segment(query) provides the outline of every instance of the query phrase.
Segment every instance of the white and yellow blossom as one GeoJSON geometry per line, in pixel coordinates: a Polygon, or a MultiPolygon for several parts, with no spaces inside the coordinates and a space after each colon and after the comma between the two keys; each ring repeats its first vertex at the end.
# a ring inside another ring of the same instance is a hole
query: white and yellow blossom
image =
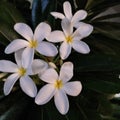
{"type": "Polygon", "coordinates": [[[61,24],[63,31],[57,30],[56,30],[52,32],[51,33],[47,38],[48,41],[56,43],[58,42],[62,42],[60,48],[60,56],[63,60],[67,58],[70,55],[72,47],[75,51],[76,51],[80,53],[86,54],[90,52],[89,46],[84,42],[80,40],[88,36],[92,31],[93,29],[94,28],[86,24],[81,24],[80,27],[78,27],[74,32],[73,30],[73,26],[71,26],[71,24],[67,18],[66,18],[62,20],[61,24]]]}
{"type": "Polygon", "coordinates": [[[17,64],[14,63],[10,61],[6,60],[0,60],[0,71],[3,72],[7,73],[11,73],[11,74],[6,80],[4,84],[4,94],[7,95],[10,93],[14,85],[19,78],[20,82],[20,86],[23,91],[29,96],[31,97],[35,97],[37,93],[37,88],[35,84],[31,78],[30,79],[29,75],[33,75],[38,73],[41,72],[44,67],[46,68],[46,66],[47,62],[46,64],[43,60],[37,60],[33,61],[32,66],[31,66],[27,64],[25,64],[27,60],[28,59],[24,59],[22,60],[21,58],[23,50],[17,50],[19,51],[15,52],[15,59],[17,64]],[[35,67],[36,66],[38,67],[35,67]]]}
{"type": "Polygon", "coordinates": [[[69,108],[69,103],[68,98],[66,94],[73,96],[77,96],[81,92],[82,86],[80,81],[68,82],[73,76],[73,64],[70,62],[65,62],[61,67],[59,76],[58,73],[54,70],[56,69],[51,68],[47,69],[40,77],[40,79],[47,83],[49,84],[47,84],[41,88],[37,95],[35,99],[35,103],[39,105],[42,105],[50,101],[50,100],[54,95],[54,100],[56,107],[61,114],[66,114],[68,112],[69,108]]]}
{"type": "Polygon", "coordinates": [[[56,18],[63,19],[67,18],[69,21],[69,23],[70,21],[73,26],[76,26],[76,24],[87,17],[87,12],[84,10],[78,10],[73,16],[72,12],[72,8],[71,5],[69,1],[67,1],[63,3],[63,9],[64,15],[63,13],[55,12],[51,12],[51,15],[55,17],[56,18]]]}
{"type": "Polygon", "coordinates": [[[5,53],[9,54],[21,49],[24,48],[23,54],[22,55],[22,59],[26,59],[27,56],[27,61],[25,60],[27,63],[28,64],[30,65],[33,59],[35,50],[41,54],[47,56],[53,57],[54,56],[58,53],[57,48],[51,43],[44,41],[43,42],[44,38],[45,38],[49,35],[51,31],[51,27],[46,23],[43,22],[39,24],[36,28],[34,33],[34,35],[32,30],[27,24],[23,23],[16,23],[14,27],[15,30],[22,36],[27,40],[21,39],[17,39],[13,40],[7,47],[6,46],[5,53]]]}

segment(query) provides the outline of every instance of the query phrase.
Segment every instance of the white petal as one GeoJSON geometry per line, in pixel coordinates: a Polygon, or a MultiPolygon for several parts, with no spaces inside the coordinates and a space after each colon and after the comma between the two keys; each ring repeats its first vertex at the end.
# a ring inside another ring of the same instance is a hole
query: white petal
{"type": "Polygon", "coordinates": [[[6,60],[0,60],[0,71],[2,72],[6,72],[10,73],[17,72],[18,68],[18,66],[14,63],[10,61],[6,60]]]}
{"type": "Polygon", "coordinates": [[[67,58],[70,54],[71,52],[71,48],[70,44],[69,44],[65,42],[63,42],[60,47],[60,56],[63,60],[67,58]]]}
{"type": "Polygon", "coordinates": [[[40,76],[48,67],[48,65],[45,61],[38,59],[34,59],[32,63],[32,68],[33,74],[38,74],[38,72],[40,76]]]}
{"type": "Polygon", "coordinates": [[[49,36],[48,35],[47,40],[54,43],[61,42],[65,40],[65,36],[63,32],[58,30],[51,32],[49,36]]]}
{"type": "Polygon", "coordinates": [[[76,81],[72,82],[69,82],[65,84],[63,88],[68,95],[75,96],[79,95],[82,89],[82,85],[80,81],[76,81]]]}
{"type": "Polygon", "coordinates": [[[50,14],[56,18],[57,20],[57,18],[62,19],[66,18],[65,17],[62,13],[56,12],[51,12],[50,14]]]}
{"type": "Polygon", "coordinates": [[[7,79],[4,84],[4,94],[7,95],[10,93],[16,81],[18,80],[19,76],[16,72],[15,74],[10,75],[7,79]]]}
{"type": "Polygon", "coordinates": [[[58,51],[56,47],[54,47],[56,46],[51,43],[47,42],[41,42],[36,49],[40,54],[47,56],[53,57],[53,56],[57,55],[58,51]]]}
{"type": "Polygon", "coordinates": [[[72,17],[72,15],[71,4],[67,1],[65,3],[64,1],[63,7],[65,15],[70,21],[72,17]]]}
{"type": "Polygon", "coordinates": [[[35,99],[35,103],[39,105],[42,105],[50,101],[50,99],[54,96],[55,92],[55,89],[53,85],[52,84],[48,84],[44,86],[43,86],[38,93],[35,99]]]}
{"type": "Polygon", "coordinates": [[[22,63],[22,54],[24,49],[21,49],[15,52],[15,59],[18,66],[21,67],[22,63]]]}
{"type": "Polygon", "coordinates": [[[77,32],[79,32],[79,33],[82,39],[83,38],[88,36],[92,33],[93,29],[93,26],[92,25],[81,22],[77,23],[76,26],[78,26],[77,29],[78,27],[77,32]]]}
{"type": "Polygon", "coordinates": [[[71,21],[74,25],[75,23],[80,21],[81,20],[85,19],[87,16],[87,12],[84,10],[80,10],[76,12],[73,17],[71,21]]]}
{"type": "Polygon", "coordinates": [[[72,45],[74,49],[75,50],[80,53],[86,54],[90,52],[90,48],[89,47],[85,42],[81,41],[74,41],[72,45]]]}
{"type": "Polygon", "coordinates": [[[23,51],[22,58],[22,65],[24,68],[28,68],[32,63],[34,56],[34,49],[27,47],[29,48],[27,48],[23,51]]]}
{"type": "Polygon", "coordinates": [[[22,36],[26,39],[28,40],[32,40],[33,38],[33,34],[32,30],[27,24],[23,23],[16,23],[14,27],[15,30],[22,36]]]}
{"type": "Polygon", "coordinates": [[[64,115],[65,114],[68,112],[69,108],[69,102],[67,96],[64,91],[60,90],[62,91],[58,90],[60,91],[56,92],[54,99],[56,107],[60,113],[64,115]]]}
{"type": "Polygon", "coordinates": [[[6,46],[5,53],[8,54],[12,53],[20,49],[24,48],[28,46],[28,42],[25,40],[19,39],[15,39],[17,40],[13,40],[7,47],[6,46]]]}
{"type": "Polygon", "coordinates": [[[71,62],[66,62],[61,66],[60,73],[60,78],[64,83],[70,80],[73,76],[73,63],[71,62]]]}
{"type": "Polygon", "coordinates": [[[40,77],[40,79],[44,81],[45,82],[49,83],[53,83],[58,79],[58,75],[56,71],[52,68],[50,68],[46,70],[40,77]]]}
{"type": "Polygon", "coordinates": [[[76,30],[75,31],[72,35],[73,39],[73,41],[76,41],[77,39],[77,41],[82,39],[82,37],[79,31],[81,30],[79,28],[76,30]]]}
{"type": "Polygon", "coordinates": [[[41,41],[49,35],[51,31],[51,27],[46,23],[43,22],[41,23],[36,27],[34,35],[34,39],[38,41],[41,41]]]}
{"type": "Polygon", "coordinates": [[[35,84],[32,79],[28,76],[24,76],[26,77],[21,77],[20,80],[20,86],[23,91],[29,96],[31,97],[35,97],[37,93],[37,88],[35,84]]]}
{"type": "Polygon", "coordinates": [[[66,37],[70,36],[73,31],[73,27],[71,23],[68,19],[66,19],[66,18],[62,20],[61,25],[63,30],[66,37]]]}

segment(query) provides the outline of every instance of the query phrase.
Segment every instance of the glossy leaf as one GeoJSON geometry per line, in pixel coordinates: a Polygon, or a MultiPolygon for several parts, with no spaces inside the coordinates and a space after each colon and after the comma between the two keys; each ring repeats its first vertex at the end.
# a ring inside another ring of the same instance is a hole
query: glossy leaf
{"type": "Polygon", "coordinates": [[[17,38],[18,35],[17,34],[13,29],[14,24],[17,22],[23,22],[24,20],[20,13],[18,11],[13,5],[6,2],[0,2],[0,14],[1,12],[0,16],[1,20],[0,21],[0,36],[1,40],[0,42],[5,45],[9,43],[8,42],[16,38],[17,38]]]}
{"type": "Polygon", "coordinates": [[[120,4],[120,1],[118,0],[108,0],[98,1],[98,3],[93,0],[92,2],[94,2],[93,5],[95,6],[89,7],[91,8],[86,8],[89,14],[88,19],[90,20],[95,17],[99,14],[104,13],[104,11],[105,11],[111,7],[113,7],[120,4]],[[97,3],[97,5],[94,5],[95,4],[97,3]]]}
{"type": "Polygon", "coordinates": [[[75,72],[83,72],[98,71],[111,71],[120,70],[120,58],[115,56],[115,55],[96,54],[92,55],[93,54],[85,55],[80,55],[76,53],[73,54],[75,55],[73,55],[68,59],[71,60],[73,62],[74,66],[75,72]]]}
{"type": "Polygon", "coordinates": [[[113,20],[116,18],[120,18],[120,13],[114,13],[112,14],[104,15],[96,18],[92,21],[97,21],[110,20],[108,19],[113,20]]]}
{"type": "Polygon", "coordinates": [[[119,31],[120,27],[120,23],[112,22],[97,22],[92,25],[96,25],[95,26],[96,31],[108,37],[115,39],[120,40],[120,29],[119,31]]]}

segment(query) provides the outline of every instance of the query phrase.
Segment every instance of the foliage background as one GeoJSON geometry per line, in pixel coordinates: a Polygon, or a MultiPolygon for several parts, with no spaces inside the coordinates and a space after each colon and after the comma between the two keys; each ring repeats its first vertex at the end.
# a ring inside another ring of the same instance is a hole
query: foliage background
{"type": "MultiPolygon", "coordinates": [[[[119,77],[120,71],[120,22],[110,21],[108,20],[111,19],[120,18],[120,13],[111,13],[104,15],[105,11],[113,6],[120,5],[120,0],[68,0],[72,5],[73,13],[80,9],[85,9],[88,13],[87,19],[83,21],[94,26],[94,30],[92,34],[83,40],[90,46],[91,50],[90,54],[84,55],[78,54],[73,51],[71,56],[67,59],[73,62],[75,67],[74,72],[74,76],[72,80],[81,80],[83,87],[82,93],[77,97],[69,97],[70,103],[70,108],[68,114],[63,116],[56,109],[52,100],[47,104],[42,106],[38,106],[34,103],[34,99],[30,98],[23,93],[17,85],[17,83],[12,93],[8,96],[4,96],[3,91],[3,81],[6,76],[0,78],[0,120],[120,120],[120,98],[113,97],[116,93],[120,93],[120,81],[119,77]],[[102,16],[98,16],[98,15],[102,13],[102,16]]],[[[13,55],[5,55],[4,50],[7,44],[11,41],[19,37],[20,37],[13,29],[14,24],[18,22],[24,22],[31,26],[34,31],[37,24],[42,21],[47,21],[55,29],[60,29],[60,21],[53,18],[50,14],[51,11],[63,11],[62,5],[65,0],[33,0],[32,9],[30,9],[30,3],[26,0],[1,0],[0,3],[0,59],[6,59],[13,60],[13,55]]]]}

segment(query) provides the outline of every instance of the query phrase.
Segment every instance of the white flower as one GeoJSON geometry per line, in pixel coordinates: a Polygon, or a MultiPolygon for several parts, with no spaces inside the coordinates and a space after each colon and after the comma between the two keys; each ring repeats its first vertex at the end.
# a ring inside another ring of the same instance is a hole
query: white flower
{"type": "Polygon", "coordinates": [[[49,67],[49,64],[46,62],[40,59],[34,59],[32,63],[32,70],[33,74],[38,74],[40,77],[42,73],[43,74],[49,67]]]}
{"type": "Polygon", "coordinates": [[[50,34],[51,30],[50,26],[46,23],[43,22],[39,24],[36,28],[34,34],[33,34],[32,30],[27,24],[23,23],[19,23],[15,24],[14,29],[22,36],[27,40],[21,39],[16,39],[14,40],[6,47],[5,52],[6,53],[8,54],[16,51],[20,49],[25,48],[22,55],[22,59],[26,59],[27,56],[27,64],[29,64],[30,65],[33,59],[35,50],[41,54],[47,56],[53,57],[54,56],[58,53],[57,48],[51,43],[44,41],[42,40],[50,34]]]}
{"type": "Polygon", "coordinates": [[[63,31],[56,30],[56,31],[51,32],[51,33],[47,38],[48,41],[53,42],[62,42],[61,46],[60,47],[60,55],[62,59],[66,59],[70,54],[71,52],[71,48],[72,48],[76,51],[80,53],[81,53],[85,54],[90,52],[89,46],[84,42],[80,40],[83,39],[85,37],[86,37],[92,32],[93,28],[91,25],[86,24],[82,23],[84,24],[79,24],[79,29],[78,27],[74,33],[73,30],[73,26],[72,28],[71,24],[68,19],[63,19],[61,23],[61,24],[63,31]]]}
{"type": "Polygon", "coordinates": [[[67,18],[69,21],[70,22],[74,25],[73,26],[75,25],[81,20],[85,19],[87,15],[87,12],[84,10],[78,10],[73,16],[72,14],[72,10],[71,5],[67,0],[65,3],[64,1],[63,8],[64,14],[57,12],[51,12],[51,15],[55,17],[56,18],[62,19],[67,18]]]}
{"type": "MultiPolygon", "coordinates": [[[[21,57],[23,50],[17,50],[19,51],[15,52],[15,59],[17,64],[14,63],[10,61],[6,60],[0,60],[0,71],[8,73],[12,73],[6,80],[4,86],[4,94],[7,95],[10,93],[14,85],[19,78],[20,82],[20,86],[23,91],[29,96],[31,97],[35,97],[37,93],[37,89],[35,84],[31,78],[28,76],[31,75],[38,73],[41,70],[40,69],[45,68],[42,66],[46,66],[46,65],[42,60],[38,62],[34,61],[33,62],[32,67],[33,65],[34,66],[33,71],[31,67],[31,66],[27,65],[29,64],[25,64],[26,62],[21,60],[21,57]],[[35,67],[36,65],[37,67],[36,69],[35,67]],[[38,72],[38,67],[39,69],[39,70],[38,72]]],[[[26,60],[25,58],[24,60],[26,60]]]]}
{"type": "Polygon", "coordinates": [[[42,105],[46,103],[54,96],[54,101],[56,106],[58,110],[61,114],[66,114],[68,112],[69,108],[69,102],[66,94],[73,96],[77,96],[81,92],[82,86],[80,82],[81,81],[67,82],[71,79],[73,75],[73,65],[71,62],[67,62],[63,64],[60,70],[60,75],[58,75],[58,73],[54,70],[56,69],[50,68],[49,69],[45,71],[43,75],[41,75],[40,79],[43,80],[43,81],[49,83],[47,84],[41,88],[37,95],[35,99],[35,103],[39,105],[42,105]]]}

